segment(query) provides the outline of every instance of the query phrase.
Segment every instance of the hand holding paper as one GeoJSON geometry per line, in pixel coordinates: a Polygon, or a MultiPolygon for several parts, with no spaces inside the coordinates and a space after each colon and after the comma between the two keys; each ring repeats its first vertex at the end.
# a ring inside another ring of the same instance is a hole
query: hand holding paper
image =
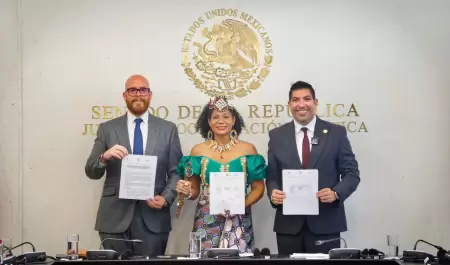
{"type": "Polygon", "coordinates": [[[108,161],[114,159],[120,159],[118,160],[125,158],[128,154],[128,152],[126,148],[120,145],[118,145],[116,144],[105,152],[102,156],[102,158],[104,161],[108,161]]]}
{"type": "Polygon", "coordinates": [[[334,191],[329,188],[325,188],[316,193],[317,198],[319,198],[321,202],[326,203],[330,203],[335,201],[336,199],[336,195],[334,191]]]}
{"type": "Polygon", "coordinates": [[[163,196],[157,195],[155,197],[147,200],[147,203],[148,207],[155,209],[161,209],[166,204],[166,200],[163,196]]]}
{"type": "Polygon", "coordinates": [[[272,192],[271,199],[273,203],[278,205],[283,203],[283,201],[286,197],[285,192],[284,192],[280,190],[274,189],[272,192]]]}

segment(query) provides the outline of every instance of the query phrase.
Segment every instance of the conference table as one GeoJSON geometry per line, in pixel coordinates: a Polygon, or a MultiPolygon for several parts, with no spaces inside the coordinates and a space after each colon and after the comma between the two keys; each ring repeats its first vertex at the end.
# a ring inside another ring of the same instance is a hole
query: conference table
{"type": "Polygon", "coordinates": [[[126,265],[202,265],[238,265],[242,264],[263,265],[273,265],[277,264],[292,265],[369,265],[403,265],[408,264],[410,265],[418,263],[408,263],[397,260],[385,259],[373,259],[375,260],[367,259],[304,259],[284,257],[279,257],[275,255],[269,259],[265,258],[213,258],[191,259],[179,259],[175,256],[169,258],[147,259],[115,260],[91,260],[69,261],[65,261],[57,260],[50,264],[55,265],[67,265],[71,264],[82,265],[117,265],[121,264],[126,265]]]}

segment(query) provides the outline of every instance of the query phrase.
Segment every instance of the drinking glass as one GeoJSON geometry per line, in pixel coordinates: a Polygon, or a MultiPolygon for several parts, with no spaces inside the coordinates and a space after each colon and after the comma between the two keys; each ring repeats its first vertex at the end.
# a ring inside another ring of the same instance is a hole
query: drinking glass
{"type": "Polygon", "coordinates": [[[79,234],[72,234],[67,237],[67,251],[68,259],[71,260],[78,260],[78,250],[79,238],[79,234]]]}
{"type": "Polygon", "coordinates": [[[394,234],[395,235],[387,235],[388,254],[388,257],[398,257],[399,253],[399,236],[394,234]]]}
{"type": "Polygon", "coordinates": [[[10,238],[0,238],[0,264],[3,264],[4,259],[12,255],[11,251],[12,245],[12,239],[10,238]]]}
{"type": "Polygon", "coordinates": [[[201,234],[197,232],[190,232],[189,237],[189,250],[190,258],[200,258],[201,256],[201,234]]]}

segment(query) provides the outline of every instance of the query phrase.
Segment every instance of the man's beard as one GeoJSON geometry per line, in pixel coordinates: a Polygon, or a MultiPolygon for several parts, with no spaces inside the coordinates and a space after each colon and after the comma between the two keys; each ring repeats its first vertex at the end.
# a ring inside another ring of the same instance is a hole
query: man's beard
{"type": "Polygon", "coordinates": [[[149,102],[147,100],[147,102],[143,100],[136,99],[130,102],[127,102],[127,107],[130,112],[136,116],[140,116],[141,115],[147,111],[148,111],[149,106],[149,102]],[[133,105],[134,101],[135,103],[136,101],[140,101],[143,106],[135,107],[133,105]]]}

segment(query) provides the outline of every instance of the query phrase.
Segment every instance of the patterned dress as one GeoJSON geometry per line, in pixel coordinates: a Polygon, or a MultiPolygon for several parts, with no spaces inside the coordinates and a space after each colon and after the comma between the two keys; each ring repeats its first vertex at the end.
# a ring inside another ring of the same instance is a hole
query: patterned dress
{"type": "Polygon", "coordinates": [[[200,177],[201,183],[201,187],[194,220],[193,232],[200,232],[202,239],[202,254],[213,248],[231,248],[238,249],[240,253],[252,252],[254,244],[254,236],[250,209],[246,209],[246,214],[242,215],[237,215],[227,219],[223,216],[210,214],[209,205],[209,174],[212,172],[244,172],[246,176],[246,194],[250,191],[252,182],[258,180],[263,180],[266,176],[266,165],[264,157],[260,155],[249,155],[238,157],[224,164],[205,156],[184,156],[178,165],[177,172],[183,180],[185,173],[186,165],[189,161],[192,167],[191,175],[200,177]]]}

